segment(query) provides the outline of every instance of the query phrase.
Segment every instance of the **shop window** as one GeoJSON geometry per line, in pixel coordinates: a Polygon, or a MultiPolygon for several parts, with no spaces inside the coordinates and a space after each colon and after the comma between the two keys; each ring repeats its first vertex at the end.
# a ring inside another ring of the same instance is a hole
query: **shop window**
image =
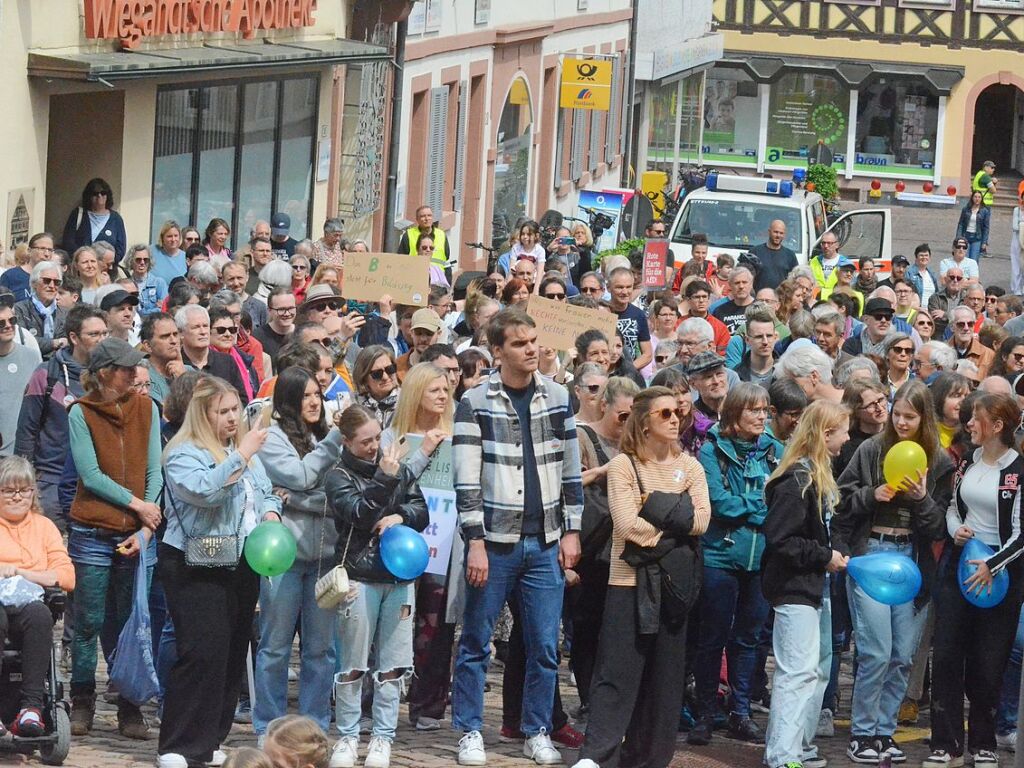
{"type": "Polygon", "coordinates": [[[761,115],[761,103],[757,84],[746,73],[736,70],[722,68],[714,70],[707,75],[704,103],[703,155],[706,162],[738,163],[756,165],[761,115]]]}
{"type": "Polygon", "coordinates": [[[518,76],[513,82],[503,107],[497,127],[496,146],[496,158],[494,166],[493,221],[493,240],[506,236],[512,229],[516,221],[526,213],[527,204],[533,119],[529,91],[524,79],[518,76]]]}
{"type": "Polygon", "coordinates": [[[803,165],[821,141],[835,155],[845,153],[848,133],[849,91],[834,77],[825,74],[805,73],[791,73],[783,76],[770,87],[766,160],[769,165],[803,165]]]}
{"type": "Polygon", "coordinates": [[[151,233],[154,239],[163,221],[170,219],[204,228],[212,216],[224,217],[232,223],[235,247],[243,243],[256,219],[267,219],[274,211],[286,211],[292,219],[291,235],[300,239],[308,234],[313,180],[313,156],[319,81],[318,76],[310,75],[251,83],[234,83],[205,87],[163,88],[158,92],[157,105],[151,233]]]}
{"type": "Polygon", "coordinates": [[[857,109],[855,171],[869,173],[889,170],[913,173],[930,177],[933,173],[938,122],[939,97],[919,80],[907,77],[888,77],[859,91],[857,109]]]}
{"type": "Polygon", "coordinates": [[[660,170],[666,172],[670,178],[675,178],[679,163],[696,162],[698,144],[700,136],[702,74],[697,74],[668,84],[651,86],[651,110],[649,116],[647,163],[648,170],[660,170]],[[678,129],[678,146],[676,146],[676,135],[678,129]]]}

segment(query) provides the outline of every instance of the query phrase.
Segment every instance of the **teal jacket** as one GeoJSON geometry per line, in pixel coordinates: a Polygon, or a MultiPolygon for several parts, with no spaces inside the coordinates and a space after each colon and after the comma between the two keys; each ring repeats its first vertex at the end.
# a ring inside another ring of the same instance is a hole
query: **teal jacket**
{"type": "Polygon", "coordinates": [[[760,436],[751,453],[738,456],[736,440],[719,434],[719,425],[714,425],[699,453],[698,458],[705,471],[709,490],[712,514],[708,530],[702,537],[705,566],[730,570],[759,571],[765,542],[762,526],[768,511],[764,496],[764,488],[768,478],[776,467],[783,452],[783,445],[767,433],[760,436]]]}

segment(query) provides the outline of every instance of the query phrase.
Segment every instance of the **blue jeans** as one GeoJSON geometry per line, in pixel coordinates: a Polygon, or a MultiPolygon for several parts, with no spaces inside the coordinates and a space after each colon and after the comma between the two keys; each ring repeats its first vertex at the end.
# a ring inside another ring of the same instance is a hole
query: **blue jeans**
{"type": "Polygon", "coordinates": [[[497,617],[507,600],[515,593],[519,601],[526,654],[526,669],[520,729],[530,738],[543,730],[550,732],[552,705],[557,682],[559,622],[562,610],[564,579],[558,560],[559,544],[545,545],[533,536],[510,545],[486,543],[489,568],[488,580],[482,588],[467,586],[463,628],[456,659],[453,689],[453,728],[466,732],[482,730],[485,678],[490,656],[490,642],[497,617]]]}
{"type": "Polygon", "coordinates": [[[415,602],[414,583],[360,583],[356,600],[340,607],[341,672],[334,677],[336,696],[336,721],[341,736],[358,738],[364,677],[370,666],[370,651],[372,645],[375,655],[372,735],[390,741],[394,740],[398,723],[400,698],[413,669],[413,610],[415,602]],[[346,680],[350,673],[360,673],[354,679],[346,680]]]}
{"type": "Polygon", "coordinates": [[[980,260],[982,241],[979,239],[972,239],[973,235],[967,235],[968,245],[968,251],[967,255],[976,262],[980,260]]]}
{"type": "Polygon", "coordinates": [[[710,716],[714,715],[723,648],[727,649],[729,683],[731,690],[731,712],[743,717],[750,717],[750,695],[758,657],[757,646],[771,607],[762,593],[760,572],[729,570],[705,566],[699,608],[700,623],[698,648],[693,664],[695,680],[698,716],[710,716]]]}
{"type": "MultiPolygon", "coordinates": [[[[857,665],[852,706],[851,736],[855,738],[879,736],[891,736],[895,733],[899,708],[906,693],[913,659],[927,616],[927,609],[918,611],[913,602],[890,606],[878,602],[868,596],[851,578],[847,584],[856,640],[857,665]]],[[[867,553],[890,552],[912,556],[912,545],[899,545],[892,542],[868,539],[867,553]]]]}
{"type": "Polygon", "coordinates": [[[330,725],[330,696],[335,668],[334,639],[338,621],[336,612],[321,609],[316,603],[314,589],[317,578],[317,562],[296,560],[290,569],[279,577],[261,579],[260,598],[261,635],[255,665],[256,696],[253,711],[253,728],[258,735],[264,734],[270,721],[287,713],[288,697],[288,668],[297,621],[301,621],[301,643],[298,710],[301,715],[309,716],[326,732],[330,725]]]}
{"type": "Polygon", "coordinates": [[[1017,730],[1017,724],[1022,668],[1022,658],[1024,658],[1024,611],[1018,621],[1017,632],[1013,646],[1009,656],[1003,680],[999,704],[996,715],[996,734],[1005,735],[1017,730]]]}
{"type": "Polygon", "coordinates": [[[817,748],[813,743],[824,692],[828,682],[832,656],[831,605],[827,590],[820,609],[804,605],[788,604],[775,606],[775,621],[773,631],[773,645],[776,667],[773,683],[764,762],[765,766],[779,766],[791,762],[799,763],[817,755],[817,748]]]}

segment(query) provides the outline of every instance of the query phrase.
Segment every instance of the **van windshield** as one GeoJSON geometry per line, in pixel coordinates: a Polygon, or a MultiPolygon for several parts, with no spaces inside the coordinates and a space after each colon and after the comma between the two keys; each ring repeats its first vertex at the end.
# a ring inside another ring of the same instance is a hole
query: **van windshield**
{"type": "Polygon", "coordinates": [[[785,245],[796,252],[801,253],[801,209],[726,198],[690,198],[686,200],[681,216],[681,221],[673,236],[673,242],[690,244],[692,234],[701,233],[707,236],[711,248],[724,248],[744,250],[765,242],[770,223],[778,218],[786,224],[785,245]]]}

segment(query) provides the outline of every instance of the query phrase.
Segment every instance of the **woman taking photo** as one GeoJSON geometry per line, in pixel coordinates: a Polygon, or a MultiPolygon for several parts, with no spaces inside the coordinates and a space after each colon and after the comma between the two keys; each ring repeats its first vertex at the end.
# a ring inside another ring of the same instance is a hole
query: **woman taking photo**
{"type": "Polygon", "coordinates": [[[372,345],[360,350],[355,363],[352,376],[356,389],[355,402],[364,407],[374,414],[382,429],[390,426],[395,414],[399,393],[396,362],[393,351],[390,346],[372,345]]]}
{"type": "Polygon", "coordinates": [[[314,377],[305,369],[295,366],[284,369],[277,379],[273,394],[273,413],[275,420],[258,455],[273,486],[286,491],[283,520],[297,541],[297,555],[292,567],[281,576],[260,581],[261,634],[255,669],[256,694],[252,725],[257,736],[265,734],[269,722],[288,713],[288,668],[297,623],[301,620],[299,691],[299,714],[311,717],[325,731],[329,730],[331,681],[335,670],[334,636],[336,628],[336,612],[321,609],[315,601],[315,582],[334,566],[334,547],[337,537],[333,516],[328,513],[323,485],[326,474],[340,456],[341,436],[337,428],[328,430],[320,387],[314,377]]]}
{"type": "Polygon", "coordinates": [[[281,519],[281,506],[257,454],[267,437],[267,430],[251,430],[240,438],[241,408],[236,390],[219,378],[203,377],[197,384],[182,425],[165,450],[167,526],[159,550],[159,569],[176,638],[176,660],[170,671],[165,689],[157,768],[182,768],[224,759],[219,747],[230,731],[245,672],[245,664],[259,589],[259,576],[252,571],[242,553],[246,537],[261,521],[281,519]],[[204,537],[221,537],[226,557],[213,562],[205,560],[188,544],[204,537]]]}
{"type": "MultiPolygon", "coordinates": [[[[352,584],[348,602],[340,608],[341,672],[335,677],[336,721],[342,738],[336,743],[331,763],[336,768],[350,768],[356,764],[360,730],[362,679],[368,672],[371,642],[375,650],[373,722],[371,739],[364,764],[370,768],[387,768],[398,722],[400,693],[413,668],[413,623],[411,619],[415,596],[413,582],[399,580],[386,569],[380,556],[379,537],[391,526],[404,525],[421,532],[429,521],[427,506],[410,463],[400,461],[401,447],[397,441],[385,452],[379,451],[381,429],[372,412],[355,405],[343,412],[338,423],[344,440],[341,461],[327,476],[326,493],[338,527],[338,558],[345,566],[352,584]]],[[[436,432],[426,434],[420,450],[432,452],[440,441],[436,432]]]]}
{"type": "Polygon", "coordinates": [[[169,287],[174,279],[185,275],[186,269],[185,251],[180,247],[182,243],[181,229],[175,221],[165,221],[161,227],[159,233],[158,243],[152,246],[151,250],[153,261],[151,267],[154,274],[163,279],[169,287]]]}
{"type": "MultiPolygon", "coordinates": [[[[461,536],[457,528],[447,576],[428,574],[421,576],[415,589],[415,675],[410,685],[408,697],[410,721],[420,730],[437,730],[444,717],[450,681],[451,658],[455,639],[455,626],[462,616],[448,614],[448,606],[453,604],[451,596],[461,594],[463,577],[461,536]]],[[[397,441],[404,441],[407,435],[422,435],[423,439],[420,449],[408,452],[402,461],[416,477],[420,477],[426,469],[437,446],[450,437],[453,429],[453,405],[444,371],[432,363],[421,363],[412,367],[406,376],[394,421],[381,435],[381,450],[386,454],[397,441]]],[[[461,605],[461,600],[456,599],[454,605],[461,605]]]]}
{"type": "Polygon", "coordinates": [[[1024,584],[1019,556],[1024,543],[1021,531],[1021,506],[1019,478],[1024,471],[1024,460],[1014,446],[1014,433],[1020,422],[1020,408],[1011,396],[984,393],[973,401],[973,415],[967,426],[971,442],[978,447],[960,462],[953,479],[953,499],[946,513],[946,529],[954,544],[944,550],[935,592],[936,627],[933,642],[933,669],[942,673],[933,675],[931,755],[922,762],[923,768],[946,768],[963,764],[965,745],[963,701],[965,693],[970,704],[967,735],[975,766],[997,767],[995,718],[1004,670],[1015,638],[1024,584]],[[989,591],[995,574],[1005,569],[1009,577],[1009,589],[1003,600],[989,609],[975,606],[964,598],[957,574],[961,548],[975,536],[996,552],[985,560],[970,561],[978,569],[963,585],[971,591],[989,591]]]}
{"type": "Polygon", "coordinates": [[[675,395],[668,388],[652,387],[636,395],[622,434],[619,454],[608,463],[607,478],[612,531],[609,583],[592,687],[587,735],[575,768],[590,768],[618,764],[621,749],[623,764],[665,768],[673,756],[685,683],[685,640],[688,611],[699,590],[699,538],[707,529],[710,507],[704,472],[697,460],[683,453],[679,445],[675,395]],[[658,578],[664,584],[669,574],[681,589],[678,600],[662,588],[659,599],[649,597],[650,578],[658,578]],[[640,567],[629,565],[623,554],[640,567]]]}
{"type": "Polygon", "coordinates": [[[91,246],[81,246],[73,255],[69,271],[73,276],[78,277],[82,283],[80,294],[80,303],[90,304],[94,302],[97,290],[104,284],[105,279],[102,275],[102,271],[97,254],[91,246]]]}
{"type": "Polygon", "coordinates": [[[884,431],[862,443],[838,479],[842,503],[831,527],[841,551],[854,556],[883,552],[905,555],[915,560],[922,573],[923,587],[913,601],[891,606],[874,600],[853,580],[847,582],[857,649],[857,667],[852,706],[851,735],[847,755],[853,762],[876,763],[887,754],[895,762],[904,762],[907,757],[894,740],[898,713],[907,688],[913,657],[926,620],[929,594],[936,566],[931,544],[943,538],[944,514],[950,498],[952,462],[940,445],[933,401],[925,383],[911,380],[897,391],[884,431]],[[888,485],[883,475],[883,462],[890,448],[902,441],[916,442],[927,456],[927,471],[905,479],[898,488],[888,485]]]}
{"type": "Polygon", "coordinates": [[[783,453],[783,445],[764,432],[769,413],[769,393],[759,385],[743,381],[729,390],[722,406],[720,422],[711,429],[697,455],[707,478],[712,515],[707,532],[702,538],[704,556],[703,581],[700,604],[701,627],[698,648],[694,661],[697,724],[690,731],[687,742],[699,745],[710,743],[714,724],[722,652],[727,646],[731,649],[728,669],[731,692],[728,725],[729,735],[747,742],[761,743],[764,733],[751,717],[750,694],[756,667],[758,638],[771,611],[761,589],[760,561],[764,546],[762,527],[767,510],[764,500],[764,485],[783,453]]]}
{"type": "Polygon", "coordinates": [[[961,406],[965,399],[971,392],[970,381],[961,374],[944,372],[936,377],[929,387],[934,404],[940,444],[943,449],[949,450],[961,428],[961,406]]]}
{"type": "MultiPolygon", "coordinates": [[[[45,588],[58,587],[69,592],[75,588],[75,572],[56,525],[42,513],[36,490],[35,474],[30,463],[21,456],[0,457],[0,579],[19,577],[45,588]]],[[[42,713],[53,638],[53,619],[49,607],[40,599],[19,607],[0,605],[0,649],[9,636],[20,640],[21,658],[20,708],[9,729],[19,737],[36,737],[44,735],[45,727],[42,713]]],[[[0,738],[8,729],[0,721],[0,738]]]]}
{"type": "Polygon", "coordinates": [[[776,663],[767,731],[764,764],[770,768],[792,765],[824,764],[813,741],[831,668],[832,634],[829,575],[844,571],[848,559],[837,550],[830,539],[828,525],[840,495],[830,465],[848,438],[849,416],[845,406],[819,399],[805,409],[779,463],[764,489],[768,512],[764,525],[765,549],[762,557],[763,593],[775,612],[772,642],[776,663]]]}
{"type": "MultiPolygon", "coordinates": [[[[144,357],[121,339],[106,338],[93,350],[86,372],[81,376],[85,395],[70,408],[68,416],[70,450],[79,476],[77,491],[71,506],[68,549],[76,574],[71,684],[73,735],[88,735],[94,720],[97,659],[97,641],[105,620],[107,599],[115,600],[115,636],[119,634],[131,610],[139,542],[136,533],[141,533],[146,545],[155,553],[153,534],[163,517],[157,502],[162,489],[160,424],[159,413],[153,400],[134,391],[135,369],[144,357]]],[[[138,707],[122,698],[118,699],[118,731],[132,739],[147,739],[149,730],[138,707]]]]}
{"type": "Polygon", "coordinates": [[[114,209],[114,196],[110,186],[103,178],[93,178],[88,182],[83,190],[79,205],[70,213],[65,226],[62,241],[62,248],[68,253],[74,253],[80,248],[101,240],[114,246],[115,260],[121,260],[125,256],[127,245],[125,225],[121,216],[114,209]]]}
{"type": "Polygon", "coordinates": [[[973,191],[969,200],[961,212],[956,232],[955,239],[964,238],[967,242],[967,255],[977,263],[982,253],[987,252],[988,245],[990,218],[991,213],[989,207],[983,204],[983,193],[979,191],[973,191]]]}

